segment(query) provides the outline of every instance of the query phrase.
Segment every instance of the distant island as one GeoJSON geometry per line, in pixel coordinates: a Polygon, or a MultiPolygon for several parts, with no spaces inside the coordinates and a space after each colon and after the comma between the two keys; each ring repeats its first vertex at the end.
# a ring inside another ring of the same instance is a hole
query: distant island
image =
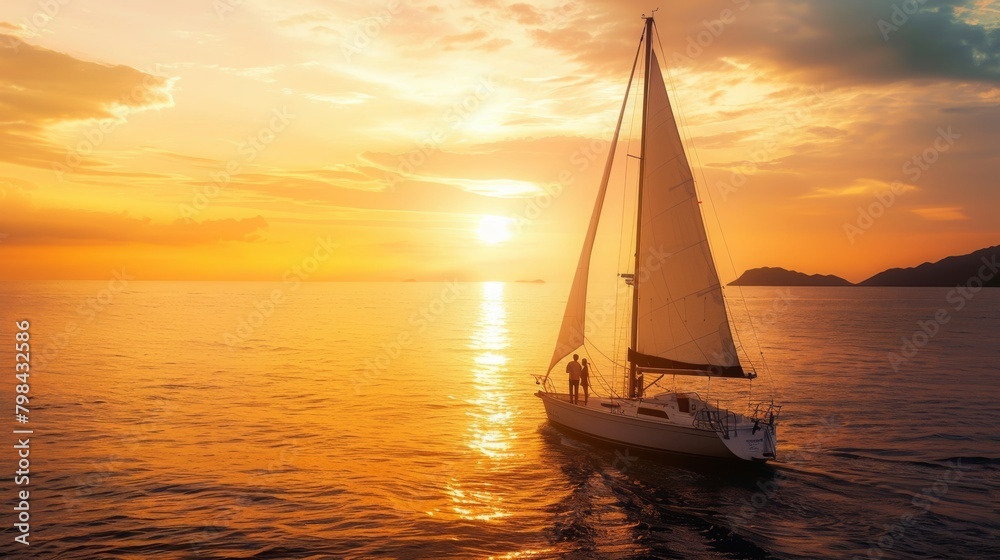
{"type": "Polygon", "coordinates": [[[736,280],[728,284],[739,286],[849,286],[854,285],[847,280],[833,275],[809,275],[799,272],[776,267],[763,267],[748,270],[736,280]]]}
{"type": "Polygon", "coordinates": [[[967,284],[973,277],[979,277],[984,286],[1000,287],[1000,274],[997,269],[1000,258],[1000,245],[976,251],[966,255],[948,257],[933,263],[928,262],[912,268],[892,268],[877,274],[857,285],[864,286],[921,287],[950,287],[967,284]]]}
{"type": "Polygon", "coordinates": [[[997,267],[1000,260],[1000,245],[979,250],[969,254],[948,257],[933,263],[927,262],[915,267],[907,268],[892,268],[879,273],[857,284],[833,275],[811,275],[776,267],[766,267],[750,269],[728,285],[741,286],[851,286],[874,287],[950,287],[967,284],[975,278],[979,279],[984,287],[1000,287],[1000,272],[997,267]]]}

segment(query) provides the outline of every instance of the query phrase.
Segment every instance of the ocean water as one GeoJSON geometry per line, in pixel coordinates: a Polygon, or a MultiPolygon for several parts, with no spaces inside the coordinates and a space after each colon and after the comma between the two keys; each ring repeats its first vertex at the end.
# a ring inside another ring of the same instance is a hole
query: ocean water
{"type": "MultiPolygon", "coordinates": [[[[548,363],[567,286],[513,283],[312,283],[295,286],[260,283],[129,282],[0,283],[0,363],[8,373],[0,388],[4,429],[0,556],[15,558],[956,558],[1000,558],[1000,344],[1000,289],[959,296],[947,289],[746,288],[729,296],[756,321],[759,344],[770,368],[753,384],[756,399],[772,393],[781,406],[779,459],[764,466],[738,468],[641,455],[572,438],[547,425],[532,377],[548,363]],[[15,422],[14,323],[30,320],[31,370],[27,424],[15,422]],[[14,485],[16,429],[30,429],[30,484],[14,485]],[[29,547],[16,542],[17,490],[30,490],[29,547]]],[[[710,390],[722,395],[731,390],[718,379],[710,390]]]]}

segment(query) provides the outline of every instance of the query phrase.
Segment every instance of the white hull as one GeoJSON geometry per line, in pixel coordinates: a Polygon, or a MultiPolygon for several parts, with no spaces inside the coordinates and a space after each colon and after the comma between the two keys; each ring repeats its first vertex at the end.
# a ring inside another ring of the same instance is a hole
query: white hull
{"type": "Polygon", "coordinates": [[[765,461],[773,459],[776,453],[776,439],[774,425],[719,409],[702,402],[695,395],[667,393],[647,399],[624,399],[590,398],[587,405],[569,403],[569,395],[538,391],[537,396],[543,400],[549,422],[590,437],[639,449],[726,459],[737,459],[749,461],[765,461]]]}

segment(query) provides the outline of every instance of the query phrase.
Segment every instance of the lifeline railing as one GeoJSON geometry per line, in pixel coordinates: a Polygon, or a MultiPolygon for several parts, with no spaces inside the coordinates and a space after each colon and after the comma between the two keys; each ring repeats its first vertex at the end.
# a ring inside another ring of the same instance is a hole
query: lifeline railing
{"type": "Polygon", "coordinates": [[[696,412],[694,422],[696,427],[704,429],[710,429],[721,435],[725,439],[729,439],[731,430],[735,435],[739,421],[736,414],[726,409],[703,407],[696,412]]]}
{"type": "Polygon", "coordinates": [[[534,374],[532,375],[535,379],[536,385],[542,385],[544,392],[555,392],[555,387],[551,378],[547,378],[550,376],[534,374]]]}
{"type": "Polygon", "coordinates": [[[781,407],[780,405],[776,405],[772,402],[758,402],[754,404],[754,408],[750,414],[750,418],[755,421],[764,422],[772,426],[773,426],[780,414],[781,407]]]}
{"type": "MultiPolygon", "coordinates": [[[[727,409],[719,407],[717,403],[715,407],[705,406],[699,409],[695,414],[694,422],[695,426],[704,429],[710,429],[721,435],[724,439],[728,439],[732,436],[737,436],[740,425],[740,415],[727,409]]],[[[753,422],[749,428],[744,423],[745,429],[750,429],[755,432],[760,429],[760,424],[766,424],[773,427],[782,407],[771,402],[757,402],[747,418],[753,422]]]]}

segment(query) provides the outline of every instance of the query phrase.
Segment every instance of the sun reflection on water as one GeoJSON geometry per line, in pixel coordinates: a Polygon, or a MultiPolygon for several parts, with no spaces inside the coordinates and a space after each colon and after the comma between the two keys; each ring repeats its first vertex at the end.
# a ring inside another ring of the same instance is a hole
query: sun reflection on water
{"type": "MultiPolygon", "coordinates": [[[[506,376],[508,360],[506,353],[510,345],[507,328],[507,311],[504,296],[504,284],[499,282],[483,283],[478,319],[467,346],[474,351],[471,370],[473,387],[468,414],[470,418],[466,444],[471,451],[482,456],[476,467],[493,471],[504,468],[507,459],[512,456],[512,446],[516,436],[513,424],[515,412],[510,403],[511,395],[506,376]]],[[[464,484],[454,477],[446,489],[453,504],[453,511],[461,517],[470,520],[490,521],[511,515],[503,506],[503,498],[491,489],[489,483],[464,484]]]]}
{"type": "Polygon", "coordinates": [[[509,396],[503,375],[506,371],[508,359],[504,352],[510,347],[506,324],[507,314],[504,299],[504,284],[500,282],[483,283],[483,296],[480,306],[480,316],[468,346],[477,352],[473,359],[474,367],[472,371],[475,391],[472,403],[469,447],[494,460],[502,460],[508,456],[512,441],[515,437],[512,428],[512,412],[509,405],[509,396]]]}

